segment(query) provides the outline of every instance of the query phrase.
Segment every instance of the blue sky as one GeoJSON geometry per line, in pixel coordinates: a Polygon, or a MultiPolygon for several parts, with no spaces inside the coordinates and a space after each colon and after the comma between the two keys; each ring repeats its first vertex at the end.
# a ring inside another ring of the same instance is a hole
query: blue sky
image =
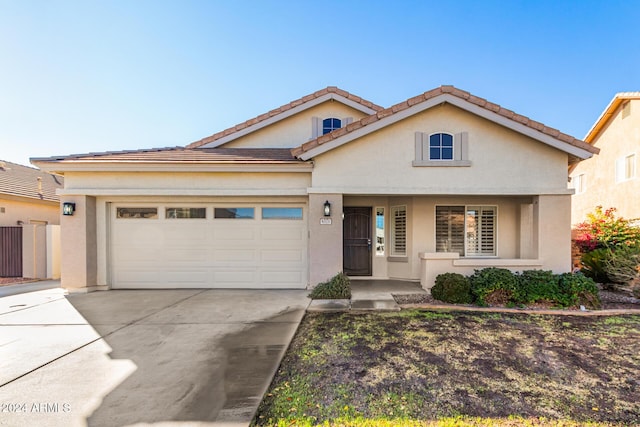
{"type": "Polygon", "coordinates": [[[0,0],[0,159],[28,165],[28,157],[185,145],[332,84],[385,107],[444,84],[451,84],[582,139],[617,91],[640,91],[640,1],[620,1],[372,1],[147,1],[0,0]]]}

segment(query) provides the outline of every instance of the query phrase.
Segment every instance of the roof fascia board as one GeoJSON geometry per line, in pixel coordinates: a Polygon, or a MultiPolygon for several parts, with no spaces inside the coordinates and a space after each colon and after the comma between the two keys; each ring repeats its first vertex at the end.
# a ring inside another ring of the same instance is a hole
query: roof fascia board
{"type": "Polygon", "coordinates": [[[197,148],[215,148],[225,144],[231,141],[247,135],[311,108],[330,100],[335,100],[364,113],[370,115],[376,113],[376,111],[347,98],[335,93],[328,93],[271,117],[253,125],[240,130],[211,142],[203,145],[197,148]]]}
{"type": "Polygon", "coordinates": [[[55,206],[59,204],[59,200],[53,200],[49,198],[44,198],[24,196],[17,195],[8,193],[0,192],[0,200],[9,200],[17,202],[31,203],[44,204],[55,206]]]}
{"type": "Polygon", "coordinates": [[[626,101],[640,99],[640,92],[625,92],[616,94],[592,126],[584,137],[584,141],[592,145],[595,139],[613,116],[617,113],[618,108],[626,101]]]}
{"type": "Polygon", "coordinates": [[[57,191],[60,196],[82,195],[83,196],[164,196],[193,196],[197,197],[208,196],[307,196],[307,188],[298,188],[284,189],[280,188],[264,189],[193,189],[189,188],[175,189],[160,189],[136,188],[130,189],[108,188],[75,188],[71,189],[64,189],[57,191]]]}
{"type": "Polygon", "coordinates": [[[112,162],[55,162],[51,163],[47,162],[35,162],[41,169],[57,173],[74,172],[270,172],[307,173],[313,170],[313,162],[286,164],[250,164],[190,163],[173,163],[169,164],[163,163],[142,163],[110,161],[112,162]]]}
{"type": "Polygon", "coordinates": [[[300,155],[300,159],[307,160],[367,134],[374,132],[394,123],[443,103],[448,103],[510,129],[582,159],[590,158],[593,154],[583,149],[564,142],[491,111],[450,94],[443,94],[381,119],[375,122],[312,149],[300,155]]]}

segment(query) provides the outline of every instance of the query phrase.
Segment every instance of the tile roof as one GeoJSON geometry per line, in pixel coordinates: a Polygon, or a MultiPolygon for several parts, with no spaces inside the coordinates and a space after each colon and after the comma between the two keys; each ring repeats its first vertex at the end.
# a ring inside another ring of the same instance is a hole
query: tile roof
{"type": "Polygon", "coordinates": [[[147,149],[124,151],[80,154],[32,159],[32,161],[61,162],[108,162],[157,163],[190,162],[225,164],[267,164],[302,163],[302,161],[294,157],[289,148],[199,148],[193,149],[182,147],[168,147],[162,148],[147,149]]]}
{"type": "Polygon", "coordinates": [[[318,98],[328,94],[335,94],[343,97],[375,111],[380,111],[384,108],[360,97],[338,88],[334,86],[329,86],[325,88],[281,106],[268,112],[248,120],[239,124],[187,145],[187,148],[196,148],[215,141],[221,138],[234,134],[234,133],[258,124],[266,120],[318,98]]]}
{"type": "Polygon", "coordinates": [[[396,114],[413,106],[439,96],[447,94],[457,97],[485,109],[543,133],[564,142],[594,153],[599,151],[585,142],[563,133],[558,130],[504,108],[497,104],[492,103],[483,98],[478,97],[449,85],[444,85],[411,98],[357,121],[353,122],[346,126],[307,142],[296,148],[292,149],[292,154],[297,157],[310,150],[349,133],[372,124],[386,117],[396,114]]]}
{"type": "Polygon", "coordinates": [[[56,189],[63,188],[63,178],[59,176],[50,174],[39,169],[21,165],[5,161],[0,161],[0,198],[2,194],[56,202],[59,201],[59,197],[56,193],[56,189]]]}
{"type": "Polygon", "coordinates": [[[600,132],[614,115],[618,107],[625,101],[633,99],[640,99],[640,92],[621,92],[616,94],[588,132],[584,139],[588,143],[592,144],[600,132]]]}

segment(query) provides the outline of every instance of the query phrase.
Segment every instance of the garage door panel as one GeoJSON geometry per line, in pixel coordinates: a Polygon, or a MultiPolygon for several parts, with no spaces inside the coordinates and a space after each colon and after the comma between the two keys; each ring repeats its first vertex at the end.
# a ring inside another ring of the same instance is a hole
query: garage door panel
{"type": "MultiPolygon", "coordinates": [[[[247,228],[238,228],[238,226],[233,226],[230,222],[224,221],[227,226],[226,228],[214,229],[213,238],[216,240],[229,240],[233,241],[240,240],[252,241],[255,240],[256,236],[255,230],[254,230],[247,225],[247,228]]],[[[219,222],[214,226],[223,227],[225,226],[219,222]]]]}
{"type": "Polygon", "coordinates": [[[226,262],[249,262],[256,261],[258,257],[257,256],[256,250],[239,249],[235,250],[231,249],[225,250],[214,250],[214,260],[217,262],[223,261],[226,262]]]}
{"type": "Polygon", "coordinates": [[[111,224],[111,280],[113,288],[305,288],[307,283],[307,235],[306,220],[218,219],[210,218],[212,208],[208,208],[208,219],[167,219],[162,217],[150,219],[116,218],[113,213],[111,224]]]}
{"type": "Polygon", "coordinates": [[[299,242],[303,240],[303,232],[302,227],[298,224],[294,224],[294,226],[282,227],[266,228],[261,230],[261,239],[269,241],[285,241],[289,240],[299,242]]]}
{"type": "Polygon", "coordinates": [[[302,261],[303,257],[302,251],[298,250],[286,250],[273,249],[273,250],[261,251],[261,257],[263,261],[272,262],[298,262],[302,261]]]}

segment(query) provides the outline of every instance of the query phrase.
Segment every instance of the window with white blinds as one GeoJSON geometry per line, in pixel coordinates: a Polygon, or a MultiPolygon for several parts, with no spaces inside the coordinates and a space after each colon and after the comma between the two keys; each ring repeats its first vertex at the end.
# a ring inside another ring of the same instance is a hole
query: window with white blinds
{"type": "Polygon", "coordinates": [[[407,219],[406,206],[392,206],[390,210],[391,212],[391,256],[406,256],[407,252],[407,241],[406,237],[407,233],[407,219]]]}
{"type": "Polygon", "coordinates": [[[497,206],[436,206],[436,252],[456,252],[463,256],[496,256],[497,206]]]}

